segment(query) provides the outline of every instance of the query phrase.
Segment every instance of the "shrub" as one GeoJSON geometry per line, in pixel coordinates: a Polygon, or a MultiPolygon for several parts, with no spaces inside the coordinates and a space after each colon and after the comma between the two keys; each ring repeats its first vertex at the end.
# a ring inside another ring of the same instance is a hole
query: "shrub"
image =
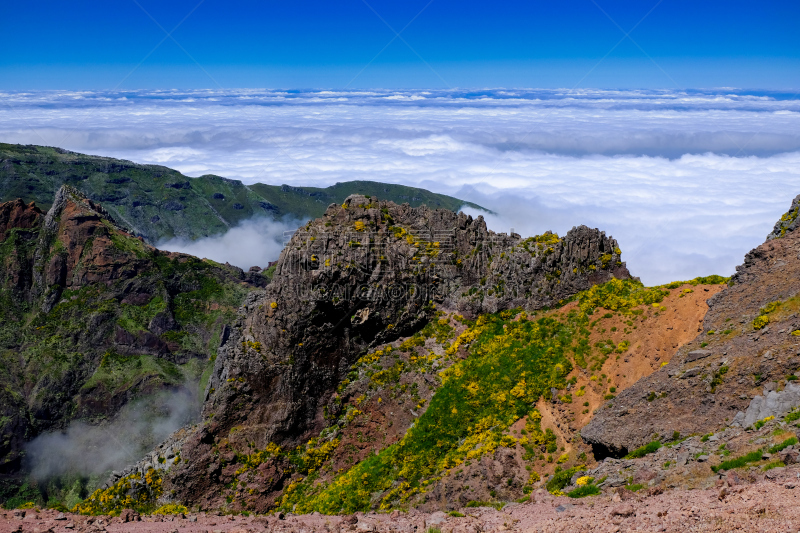
{"type": "Polygon", "coordinates": [[[797,420],[800,419],[800,410],[796,410],[798,411],[789,412],[791,413],[787,414],[784,420],[787,422],[792,422],[797,420]]]}
{"type": "Polygon", "coordinates": [[[626,490],[627,489],[633,492],[636,492],[642,489],[645,486],[642,484],[631,484],[626,486],[626,490]]]}
{"type": "Polygon", "coordinates": [[[492,507],[499,511],[505,506],[505,503],[501,502],[474,501],[469,501],[466,506],[467,508],[488,507],[492,507]]]}
{"type": "Polygon", "coordinates": [[[753,425],[753,426],[755,430],[759,430],[760,429],[768,422],[774,419],[775,418],[774,416],[770,416],[758,421],[753,425]]]}
{"type": "Polygon", "coordinates": [[[465,515],[459,512],[455,511],[450,511],[448,514],[449,516],[454,517],[464,517],[465,515]]]}
{"type": "Polygon", "coordinates": [[[757,330],[762,329],[768,324],[770,320],[768,316],[764,315],[758,317],[754,320],[752,324],[753,328],[757,330]]]}
{"type": "Polygon", "coordinates": [[[768,449],[769,453],[773,454],[777,453],[790,446],[794,445],[798,443],[798,439],[795,437],[790,437],[782,442],[773,446],[768,449]]]}
{"type": "Polygon", "coordinates": [[[646,445],[636,449],[625,456],[625,459],[631,459],[640,458],[652,453],[656,452],[662,445],[660,441],[652,441],[646,445]]]}
{"type": "Polygon", "coordinates": [[[553,478],[546,483],[546,489],[551,493],[555,493],[559,492],[568,485],[573,475],[578,471],[584,467],[582,466],[577,466],[565,470],[561,470],[557,467],[556,471],[554,474],[553,478]]]}
{"type": "Polygon", "coordinates": [[[722,462],[720,465],[711,467],[714,472],[716,473],[720,471],[729,470],[743,467],[750,463],[760,461],[762,456],[762,451],[757,450],[740,457],[722,462]]]}
{"type": "Polygon", "coordinates": [[[163,515],[173,515],[184,514],[188,512],[188,509],[184,506],[179,504],[171,503],[162,506],[155,510],[152,514],[163,515]]]}
{"type": "Polygon", "coordinates": [[[592,484],[581,486],[567,493],[568,496],[572,498],[580,498],[593,495],[597,495],[601,494],[601,490],[596,485],[592,484]]]}
{"type": "Polygon", "coordinates": [[[784,467],[786,466],[782,461],[778,460],[779,461],[774,461],[767,464],[762,467],[762,471],[766,471],[779,467],[784,467]]]}

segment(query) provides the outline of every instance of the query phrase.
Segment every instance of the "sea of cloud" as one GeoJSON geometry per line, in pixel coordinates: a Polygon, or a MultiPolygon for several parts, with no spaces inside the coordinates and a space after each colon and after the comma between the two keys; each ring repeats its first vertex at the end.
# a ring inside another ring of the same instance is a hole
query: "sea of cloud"
{"type": "MultiPolygon", "coordinates": [[[[512,90],[452,91],[176,91],[92,92],[0,92],[0,141],[52,145],[82,152],[166,165],[193,176],[211,173],[257,183],[325,186],[340,181],[363,179],[415,185],[475,202],[497,213],[485,217],[494,230],[534,234],[550,229],[562,233],[579,224],[601,228],[618,239],[631,271],[649,285],[713,273],[730,275],[747,251],[760,243],[800,189],[800,104],[795,95],[728,90],[690,91],[512,90]]],[[[230,235],[194,245],[244,268],[277,257],[275,237],[284,227],[266,228],[261,222],[232,230],[230,235]]]]}

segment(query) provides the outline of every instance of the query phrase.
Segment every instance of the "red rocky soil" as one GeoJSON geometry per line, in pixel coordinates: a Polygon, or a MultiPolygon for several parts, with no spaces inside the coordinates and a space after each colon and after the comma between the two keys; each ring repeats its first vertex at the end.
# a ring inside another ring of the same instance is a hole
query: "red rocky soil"
{"type": "Polygon", "coordinates": [[[450,516],[442,512],[428,513],[417,512],[382,514],[371,513],[340,516],[311,515],[279,517],[218,516],[203,513],[172,517],[128,517],[133,521],[125,522],[123,518],[87,517],[59,513],[55,511],[9,511],[0,515],[0,533],[21,532],[184,532],[330,532],[346,531],[421,532],[435,527],[444,533],[509,531],[522,532],[714,532],[718,531],[793,532],[800,530],[800,508],[798,504],[800,467],[792,466],[770,479],[766,477],[750,485],[722,486],[695,490],[676,490],[651,496],[635,494],[622,490],[613,494],[578,500],[553,496],[539,489],[530,503],[510,504],[499,511],[492,508],[467,508],[459,510],[464,517],[450,516]]]}

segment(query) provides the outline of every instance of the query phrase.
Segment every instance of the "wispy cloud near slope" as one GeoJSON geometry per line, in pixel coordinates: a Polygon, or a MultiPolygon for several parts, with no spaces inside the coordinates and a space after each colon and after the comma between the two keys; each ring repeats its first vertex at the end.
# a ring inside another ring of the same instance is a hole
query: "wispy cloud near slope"
{"type": "Polygon", "coordinates": [[[770,226],[800,189],[800,102],[787,95],[731,91],[562,91],[552,90],[291,92],[243,90],[239,91],[164,91],[113,93],[8,93],[1,95],[12,107],[0,108],[0,141],[58,145],[73,150],[167,165],[191,175],[213,173],[250,182],[326,185],[345,180],[367,179],[415,185],[480,203],[500,214],[489,221],[496,229],[535,233],[551,228],[562,233],[578,223],[599,227],[618,238],[632,271],[649,284],[710,273],[730,274],[745,252],[762,241],[770,226]]]}

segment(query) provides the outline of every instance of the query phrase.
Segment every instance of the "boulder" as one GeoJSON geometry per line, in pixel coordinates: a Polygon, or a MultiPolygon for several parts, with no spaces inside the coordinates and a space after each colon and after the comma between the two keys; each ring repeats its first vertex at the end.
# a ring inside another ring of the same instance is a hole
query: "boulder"
{"type": "Polygon", "coordinates": [[[692,362],[704,358],[711,356],[713,352],[709,350],[699,349],[698,350],[694,350],[688,353],[685,362],[692,362]]]}

